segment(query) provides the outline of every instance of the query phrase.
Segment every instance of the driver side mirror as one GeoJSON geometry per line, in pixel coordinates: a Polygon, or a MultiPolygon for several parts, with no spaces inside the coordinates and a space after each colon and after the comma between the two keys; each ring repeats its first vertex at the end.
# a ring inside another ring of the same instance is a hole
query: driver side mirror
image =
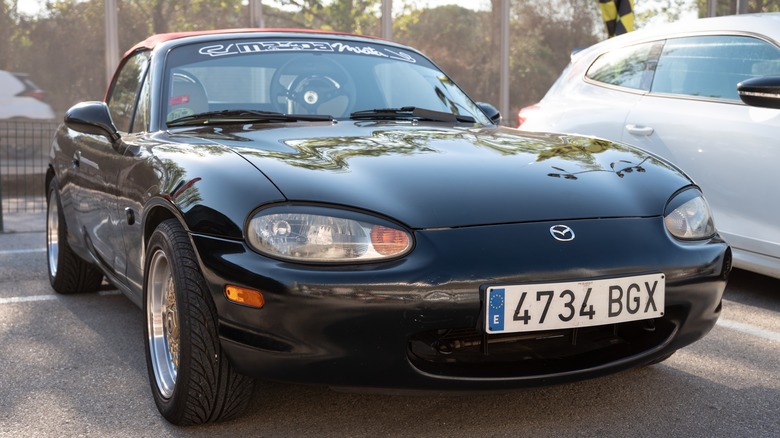
{"type": "Polygon", "coordinates": [[[741,100],[748,105],[767,108],[780,109],[780,76],[766,76],[753,78],[740,82],[737,86],[737,90],[741,100]]]}
{"type": "Polygon", "coordinates": [[[492,105],[488,103],[480,102],[475,103],[489,119],[496,125],[500,124],[502,117],[498,109],[497,109],[492,105]]]}
{"type": "Polygon", "coordinates": [[[112,120],[107,106],[104,102],[98,101],[81,102],[75,105],[68,110],[65,115],[64,122],[67,127],[76,131],[88,134],[107,136],[113,142],[117,141],[120,137],[117,129],[112,120]]]}

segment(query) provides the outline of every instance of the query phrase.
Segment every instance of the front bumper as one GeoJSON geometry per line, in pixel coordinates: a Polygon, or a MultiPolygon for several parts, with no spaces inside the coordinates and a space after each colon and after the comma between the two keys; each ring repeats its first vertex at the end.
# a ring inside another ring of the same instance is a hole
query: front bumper
{"type": "Polygon", "coordinates": [[[589,378],[652,362],[704,336],[717,320],[731,262],[730,247],[718,237],[702,242],[679,242],[666,234],[661,217],[567,221],[578,232],[576,241],[561,243],[549,237],[550,222],[420,231],[415,233],[416,247],[406,258],[390,262],[345,267],[305,266],[265,258],[238,242],[197,235],[192,236],[219,315],[221,345],[238,372],[273,380],[341,386],[410,390],[491,390],[559,383],[589,378]],[[485,336],[481,293],[487,286],[537,282],[552,282],[628,276],[662,271],[666,277],[665,315],[658,319],[596,327],[510,335],[485,336]],[[257,289],[263,292],[267,305],[260,310],[229,303],[224,296],[224,286],[229,283],[257,289]]]}

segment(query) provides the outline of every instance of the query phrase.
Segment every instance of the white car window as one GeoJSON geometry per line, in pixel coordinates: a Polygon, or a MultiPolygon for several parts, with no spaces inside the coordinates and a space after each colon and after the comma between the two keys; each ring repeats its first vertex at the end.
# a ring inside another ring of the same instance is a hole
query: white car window
{"type": "Polygon", "coordinates": [[[586,77],[594,81],[612,85],[647,91],[650,87],[651,70],[653,66],[654,55],[663,42],[651,42],[622,48],[608,52],[597,58],[587,71],[586,77]]]}
{"type": "Polygon", "coordinates": [[[655,93],[667,93],[739,101],[736,86],[739,82],[757,76],[780,75],[780,49],[767,42],[754,37],[725,35],[727,36],[703,36],[671,39],[667,41],[657,66],[651,91],[655,93]]]}

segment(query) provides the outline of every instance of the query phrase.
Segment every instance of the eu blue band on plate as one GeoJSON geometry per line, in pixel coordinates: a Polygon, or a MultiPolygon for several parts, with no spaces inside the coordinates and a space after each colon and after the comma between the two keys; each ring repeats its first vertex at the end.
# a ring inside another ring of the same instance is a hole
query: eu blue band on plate
{"type": "Polygon", "coordinates": [[[489,322],[488,326],[491,331],[504,331],[504,319],[505,297],[505,289],[501,288],[502,289],[494,289],[490,291],[488,299],[488,314],[489,322]]]}

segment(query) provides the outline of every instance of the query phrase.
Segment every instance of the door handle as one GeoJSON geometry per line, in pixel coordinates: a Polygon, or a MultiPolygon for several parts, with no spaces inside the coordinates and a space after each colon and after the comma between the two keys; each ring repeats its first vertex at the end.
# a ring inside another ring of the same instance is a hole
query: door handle
{"type": "Polygon", "coordinates": [[[81,151],[76,151],[73,156],[72,165],[74,169],[80,169],[82,164],[86,165],[95,169],[95,171],[99,171],[100,169],[99,165],[95,162],[85,157],[83,157],[81,151]]]}
{"type": "Polygon", "coordinates": [[[650,136],[655,130],[651,127],[631,124],[627,124],[629,125],[625,125],[626,130],[632,135],[639,136],[650,136]]]}

